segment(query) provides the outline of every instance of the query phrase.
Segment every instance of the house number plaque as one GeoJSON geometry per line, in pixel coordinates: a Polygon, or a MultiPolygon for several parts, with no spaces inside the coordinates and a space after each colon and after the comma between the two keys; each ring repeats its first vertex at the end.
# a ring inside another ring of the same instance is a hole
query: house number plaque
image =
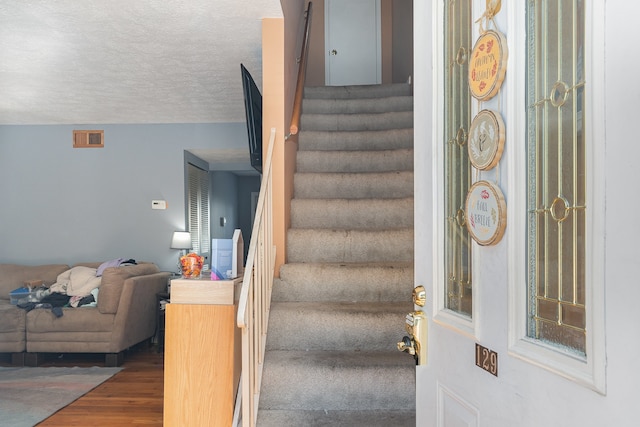
{"type": "Polygon", "coordinates": [[[487,348],[476,343],[476,354],[475,358],[476,366],[481,368],[493,375],[497,377],[498,375],[498,354],[494,351],[487,348]]]}

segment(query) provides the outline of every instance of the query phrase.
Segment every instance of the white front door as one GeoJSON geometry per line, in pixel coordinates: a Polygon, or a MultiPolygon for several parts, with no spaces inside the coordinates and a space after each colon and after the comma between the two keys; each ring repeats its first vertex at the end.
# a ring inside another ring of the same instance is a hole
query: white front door
{"type": "Polygon", "coordinates": [[[326,85],[353,85],[376,84],[381,83],[381,35],[380,0],[325,0],[325,77],[326,85]]]}
{"type": "MultiPolygon", "coordinates": [[[[498,94],[490,100],[465,99],[470,51],[479,35],[478,20],[492,0],[440,0],[433,2],[414,1],[415,229],[415,284],[425,286],[427,292],[428,346],[426,363],[416,367],[416,425],[422,427],[638,426],[640,421],[636,411],[640,375],[637,306],[640,296],[634,260],[639,232],[635,216],[640,204],[631,187],[635,183],[631,171],[640,155],[638,144],[624,144],[624,132],[632,132],[639,91],[633,83],[639,59],[628,65],[623,45],[640,36],[639,26],[630,23],[640,10],[634,2],[633,9],[594,0],[543,0],[532,2],[504,2],[494,21],[508,42],[507,76],[498,94]],[[464,202],[454,192],[483,179],[503,190],[507,207],[506,233],[496,244],[480,246],[465,233],[464,202]],[[470,121],[484,108],[499,113],[506,124],[505,151],[497,166],[487,171],[464,166],[470,121]],[[464,45],[464,25],[468,25],[470,45],[464,45]]],[[[484,28],[495,29],[494,23],[484,22],[484,28]]]]}

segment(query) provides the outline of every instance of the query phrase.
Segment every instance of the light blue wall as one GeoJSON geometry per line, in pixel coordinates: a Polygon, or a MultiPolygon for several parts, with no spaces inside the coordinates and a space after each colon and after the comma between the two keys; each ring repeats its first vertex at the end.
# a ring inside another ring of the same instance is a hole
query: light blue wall
{"type": "Polygon", "coordinates": [[[211,219],[211,234],[212,238],[227,239],[232,239],[234,230],[238,227],[238,189],[237,176],[230,172],[213,171],[211,174],[211,186],[212,192],[210,217],[211,219]],[[220,218],[226,218],[226,224],[222,227],[220,223],[220,218]]]}
{"type": "Polygon", "coordinates": [[[248,248],[253,224],[252,223],[251,200],[251,192],[260,192],[261,176],[240,176],[238,179],[238,226],[242,231],[243,238],[245,246],[245,261],[247,257],[248,248]]]}
{"type": "Polygon", "coordinates": [[[244,243],[244,259],[245,261],[252,232],[251,193],[260,191],[261,179],[259,175],[253,176],[239,175],[223,171],[212,171],[210,175],[211,181],[211,210],[210,214],[211,222],[210,227],[212,238],[231,239],[236,228],[241,229],[244,243]],[[220,225],[220,217],[225,217],[227,221],[224,227],[220,225]]]}
{"type": "Polygon", "coordinates": [[[172,231],[185,229],[184,190],[184,149],[246,147],[246,128],[244,123],[201,124],[50,126],[0,126],[0,263],[12,262],[25,264],[62,263],[72,264],[85,261],[98,261],[120,257],[154,261],[164,270],[174,270],[178,253],[169,248],[172,231]],[[72,129],[105,129],[105,148],[73,149],[72,144],[72,129]],[[167,200],[167,210],[151,210],[151,202],[155,199],[167,200]]]}
{"type": "Polygon", "coordinates": [[[211,180],[212,197],[211,202],[211,234],[213,238],[231,239],[236,228],[241,229],[245,247],[245,261],[251,236],[252,226],[251,203],[251,192],[260,192],[261,179],[260,175],[252,176],[236,175],[230,172],[218,171],[211,171],[211,180]],[[225,217],[227,221],[225,226],[220,226],[220,217],[225,217]]]}

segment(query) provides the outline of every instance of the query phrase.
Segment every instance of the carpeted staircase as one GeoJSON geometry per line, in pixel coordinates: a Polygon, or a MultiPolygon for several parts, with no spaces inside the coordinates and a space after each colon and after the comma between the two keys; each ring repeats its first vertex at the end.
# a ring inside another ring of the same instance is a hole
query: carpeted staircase
{"type": "Polygon", "coordinates": [[[306,88],[291,212],[291,227],[288,233],[288,263],[281,268],[281,277],[274,282],[258,421],[258,426],[415,426],[415,366],[413,358],[396,350],[396,343],[403,337],[405,316],[412,309],[411,294],[413,286],[413,104],[410,86],[405,84],[306,88]]]}

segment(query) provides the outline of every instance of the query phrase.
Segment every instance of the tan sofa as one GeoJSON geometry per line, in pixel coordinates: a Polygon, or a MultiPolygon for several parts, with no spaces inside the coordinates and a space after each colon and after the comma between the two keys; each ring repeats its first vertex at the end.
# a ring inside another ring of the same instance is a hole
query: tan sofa
{"type": "MultiPolygon", "coordinates": [[[[71,267],[63,264],[28,266],[12,264],[0,264],[0,353],[11,353],[13,364],[37,365],[42,359],[43,353],[104,353],[106,366],[117,366],[122,362],[125,350],[153,336],[156,328],[156,294],[165,291],[171,273],[160,272],[157,266],[151,263],[141,263],[137,265],[106,268],[103,272],[96,307],[63,307],[63,316],[57,317],[50,309],[38,308],[27,311],[10,303],[10,292],[22,286],[25,281],[42,280],[48,286],[56,282],[58,275],[71,267]]],[[[83,263],[78,265],[96,268],[102,263],[83,263]]]]}

